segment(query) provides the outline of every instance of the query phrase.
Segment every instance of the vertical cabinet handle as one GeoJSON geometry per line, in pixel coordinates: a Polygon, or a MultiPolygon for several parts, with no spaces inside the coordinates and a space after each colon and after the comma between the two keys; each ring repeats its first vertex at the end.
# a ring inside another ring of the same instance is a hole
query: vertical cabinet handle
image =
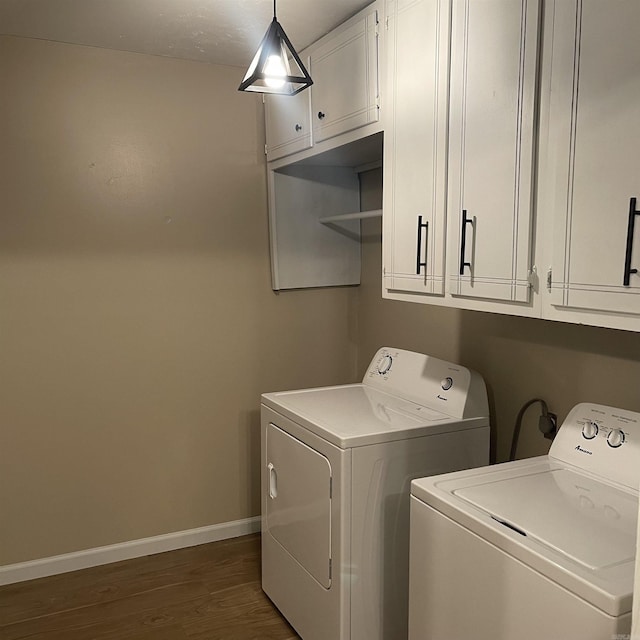
{"type": "Polygon", "coordinates": [[[632,197],[630,201],[628,223],[624,272],[623,281],[623,286],[630,286],[630,275],[638,272],[637,268],[631,268],[632,253],[635,222],[635,216],[640,215],[640,211],[636,210],[636,198],[632,197]]]}
{"type": "Polygon", "coordinates": [[[268,466],[269,480],[269,498],[273,499],[277,497],[277,474],[273,464],[269,462],[268,466]]]}
{"type": "Polygon", "coordinates": [[[428,231],[428,221],[422,222],[422,216],[420,215],[418,216],[417,239],[417,246],[416,269],[416,274],[419,275],[421,267],[425,267],[425,274],[426,276],[427,258],[427,252],[425,248],[425,254],[424,261],[421,261],[422,251],[422,230],[424,229],[426,238],[428,231]]]}
{"type": "Polygon", "coordinates": [[[466,241],[466,237],[467,225],[470,224],[473,228],[473,219],[467,217],[467,210],[463,208],[462,215],[461,245],[460,254],[460,261],[459,274],[464,276],[464,271],[465,267],[469,267],[471,272],[472,266],[471,262],[465,262],[466,241]]]}

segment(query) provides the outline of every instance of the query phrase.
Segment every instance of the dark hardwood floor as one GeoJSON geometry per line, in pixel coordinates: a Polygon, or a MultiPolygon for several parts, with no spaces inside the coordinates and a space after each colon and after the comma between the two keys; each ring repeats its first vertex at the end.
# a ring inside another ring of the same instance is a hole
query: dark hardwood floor
{"type": "Polygon", "coordinates": [[[260,589],[260,536],[256,534],[11,585],[0,587],[0,640],[210,640],[291,640],[299,638],[260,589]]]}

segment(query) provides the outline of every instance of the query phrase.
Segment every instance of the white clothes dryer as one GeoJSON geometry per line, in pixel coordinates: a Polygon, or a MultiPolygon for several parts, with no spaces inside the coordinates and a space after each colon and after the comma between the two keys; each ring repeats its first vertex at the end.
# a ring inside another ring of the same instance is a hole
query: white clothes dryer
{"type": "Polygon", "coordinates": [[[573,408],[560,428],[548,455],[413,481],[411,511],[409,640],[490,640],[609,640],[626,637],[630,633],[640,474],[640,414],[597,404],[583,403],[573,408]]]}
{"type": "Polygon", "coordinates": [[[458,365],[404,350],[383,348],[375,355],[361,383],[262,395],[261,415],[262,501],[262,588],[304,640],[395,640],[407,637],[409,491],[411,479],[426,475],[489,464],[489,419],[485,385],[480,375],[458,365]]]}

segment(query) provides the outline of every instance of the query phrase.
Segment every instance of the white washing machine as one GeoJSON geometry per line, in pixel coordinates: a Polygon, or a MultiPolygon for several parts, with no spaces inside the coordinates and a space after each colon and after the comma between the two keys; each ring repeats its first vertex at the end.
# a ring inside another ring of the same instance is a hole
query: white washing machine
{"type": "Polygon", "coordinates": [[[262,588],[304,640],[367,640],[407,638],[409,492],[411,479],[425,475],[489,464],[489,419],[485,384],[478,374],[460,366],[420,354],[384,347],[374,357],[361,383],[262,395],[261,415],[262,451],[262,588]]]}
{"type": "Polygon", "coordinates": [[[630,634],[640,470],[640,414],[596,404],[582,403],[573,408],[558,433],[547,456],[416,480],[412,483],[411,510],[409,640],[610,640],[630,634]]]}

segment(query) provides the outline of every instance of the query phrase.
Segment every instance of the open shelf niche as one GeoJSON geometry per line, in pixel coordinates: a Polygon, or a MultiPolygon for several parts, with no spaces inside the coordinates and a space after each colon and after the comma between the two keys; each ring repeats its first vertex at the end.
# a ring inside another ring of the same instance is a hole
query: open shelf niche
{"type": "Polygon", "coordinates": [[[382,210],[361,211],[359,173],[382,166],[382,132],[318,155],[269,171],[271,259],[272,263],[272,288],[276,290],[335,286],[358,285],[360,281],[360,219],[382,216],[382,210]]]}

